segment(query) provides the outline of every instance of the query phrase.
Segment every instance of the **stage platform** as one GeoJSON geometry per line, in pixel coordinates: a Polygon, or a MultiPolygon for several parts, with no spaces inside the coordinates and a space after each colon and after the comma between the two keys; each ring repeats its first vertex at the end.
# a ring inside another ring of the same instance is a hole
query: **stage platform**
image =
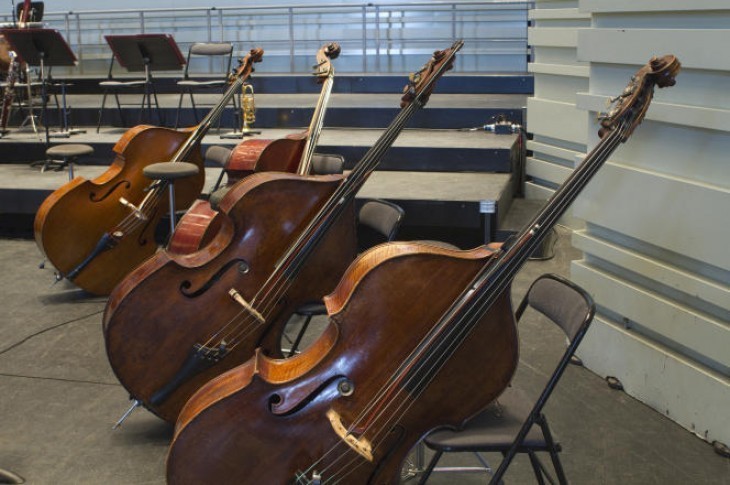
{"type": "MultiPolygon", "coordinates": [[[[407,211],[403,230],[414,238],[433,238],[450,239],[455,245],[468,246],[495,239],[503,213],[508,209],[514,190],[512,168],[517,161],[514,153],[518,134],[496,135],[482,130],[470,131],[447,129],[407,129],[401,133],[378,167],[378,171],[362,190],[360,198],[384,198],[402,204],[407,211]]],[[[7,235],[29,235],[33,215],[44,198],[67,181],[66,173],[51,172],[41,173],[38,168],[31,168],[29,163],[45,159],[44,132],[34,133],[28,126],[12,131],[0,140],[3,161],[0,165],[0,233],[7,235]]],[[[94,155],[81,160],[75,175],[90,179],[104,172],[115,155],[112,148],[127,129],[104,126],[97,135],[94,127],[86,126],[84,132],[65,138],[51,138],[51,144],[66,143],[85,143],[95,148],[94,155]]],[[[345,169],[350,170],[384,132],[382,128],[328,128],[323,129],[317,149],[320,153],[336,153],[345,156],[345,169]]],[[[211,145],[234,146],[242,139],[221,139],[215,128],[202,141],[203,154],[211,145]]],[[[305,128],[263,128],[256,138],[277,139],[305,128]]],[[[212,187],[220,172],[219,167],[208,165],[206,188],[212,187]]]]}

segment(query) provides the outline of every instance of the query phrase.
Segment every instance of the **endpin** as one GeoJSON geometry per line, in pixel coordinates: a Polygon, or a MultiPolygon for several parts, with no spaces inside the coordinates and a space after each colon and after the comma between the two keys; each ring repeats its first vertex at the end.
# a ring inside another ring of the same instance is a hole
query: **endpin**
{"type": "Polygon", "coordinates": [[[121,417],[113,426],[112,429],[114,430],[120,427],[122,424],[137,407],[141,406],[142,403],[138,400],[134,399],[131,406],[121,417]]]}

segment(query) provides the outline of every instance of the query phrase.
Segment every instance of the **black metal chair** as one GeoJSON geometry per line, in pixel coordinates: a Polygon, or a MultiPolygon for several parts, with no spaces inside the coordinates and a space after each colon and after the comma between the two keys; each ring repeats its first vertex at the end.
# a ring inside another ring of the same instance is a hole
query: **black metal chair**
{"type": "MultiPolygon", "coordinates": [[[[231,69],[233,49],[233,44],[229,42],[211,42],[207,43],[196,43],[192,44],[188,52],[187,60],[182,79],[177,82],[180,92],[176,115],[175,128],[179,127],[181,109],[184,96],[188,94],[192,106],[195,124],[199,123],[197,108],[194,97],[194,92],[208,89],[225,87],[228,83],[228,79],[231,69]],[[223,66],[223,75],[221,78],[209,79],[191,79],[190,74],[191,65],[201,61],[194,59],[205,57],[211,58],[219,57],[223,66]]],[[[234,108],[234,113],[238,113],[235,95],[231,100],[234,108]]]]}
{"type": "Polygon", "coordinates": [[[140,109],[139,120],[141,121],[146,106],[148,112],[147,117],[150,118],[150,113],[153,99],[158,120],[158,124],[162,124],[162,120],[161,113],[156,91],[151,76],[148,72],[145,77],[141,78],[127,79],[115,79],[113,75],[114,67],[116,60],[114,53],[112,52],[107,79],[99,83],[103,93],[101,105],[99,109],[96,132],[99,133],[107,98],[110,93],[115,97],[117,109],[122,126],[127,126],[119,97],[119,93],[133,91],[134,92],[142,89],[143,94],[140,109]]]}
{"type": "MultiPolygon", "coordinates": [[[[374,199],[366,202],[362,205],[358,212],[357,220],[358,248],[361,252],[375,245],[383,242],[392,241],[395,237],[404,217],[404,210],[399,206],[389,201],[378,199],[374,199]]],[[[313,317],[326,314],[326,308],[321,301],[306,304],[296,310],[295,315],[305,318],[289,349],[285,350],[290,357],[297,352],[302,339],[308,328],[313,317]]]]}
{"type": "Polygon", "coordinates": [[[504,457],[489,483],[499,483],[516,453],[527,453],[538,483],[543,484],[545,479],[554,484],[554,480],[539,459],[535,452],[547,452],[550,456],[559,484],[566,484],[567,480],[558,455],[561,448],[551,431],[542,410],[593,319],[595,308],[593,300],[582,288],[562,277],[552,274],[548,274],[540,277],[533,283],[517,309],[516,316],[518,321],[528,306],[543,314],[566,334],[569,343],[567,348],[537,400],[530,407],[531,400],[522,390],[511,386],[488,408],[466,423],[462,430],[441,430],[431,433],[422,442],[436,452],[421,477],[420,483],[424,483],[433,471],[467,471],[466,467],[434,468],[444,452],[475,452],[483,467],[467,468],[490,472],[489,465],[479,452],[500,452],[504,457]]]}

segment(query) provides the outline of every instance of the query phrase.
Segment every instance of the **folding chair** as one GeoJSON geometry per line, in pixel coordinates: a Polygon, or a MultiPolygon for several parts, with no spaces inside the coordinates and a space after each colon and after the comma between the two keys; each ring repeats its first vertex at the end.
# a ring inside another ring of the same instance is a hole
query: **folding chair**
{"type": "Polygon", "coordinates": [[[538,483],[543,484],[545,477],[551,484],[555,482],[537,456],[535,452],[548,452],[559,483],[566,484],[567,480],[558,455],[561,448],[551,431],[542,410],[588,328],[595,312],[595,305],[591,297],[583,289],[564,278],[553,274],[547,274],[540,277],[533,283],[517,309],[515,317],[519,320],[528,306],[543,314],[566,334],[569,343],[567,348],[536,402],[530,407],[530,400],[523,391],[515,387],[510,387],[488,408],[467,422],[462,430],[439,430],[428,435],[422,443],[436,452],[422,475],[419,483],[424,483],[433,471],[468,471],[463,467],[436,469],[436,465],[444,452],[475,452],[483,466],[477,469],[491,470],[480,452],[501,452],[504,458],[489,483],[499,483],[516,453],[527,453],[538,483]]]}
{"type": "MultiPolygon", "coordinates": [[[[232,62],[233,44],[228,42],[196,43],[192,44],[188,52],[183,78],[177,82],[180,92],[176,116],[175,127],[176,129],[179,125],[183,99],[186,94],[189,96],[192,106],[195,123],[198,124],[199,120],[196,103],[193,95],[196,91],[227,86],[232,62]],[[221,78],[196,80],[190,78],[190,68],[191,64],[196,64],[195,57],[206,57],[210,58],[217,57],[221,57],[223,68],[223,73],[221,78]]],[[[234,114],[238,112],[235,97],[233,97],[232,101],[234,109],[234,114]]]]}

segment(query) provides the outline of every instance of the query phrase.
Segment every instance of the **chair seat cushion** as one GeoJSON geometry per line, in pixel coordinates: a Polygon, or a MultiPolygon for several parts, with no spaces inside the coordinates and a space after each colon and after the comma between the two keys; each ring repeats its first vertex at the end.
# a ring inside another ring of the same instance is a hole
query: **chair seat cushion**
{"type": "Polygon", "coordinates": [[[94,154],[94,148],[85,144],[60,144],[55,146],[51,147],[46,150],[46,155],[51,158],[56,157],[66,158],[67,157],[76,157],[94,154]]]}
{"type": "MultiPolygon", "coordinates": [[[[443,430],[434,432],[424,439],[424,443],[430,448],[450,452],[477,451],[506,451],[511,445],[530,411],[534,401],[518,389],[509,386],[500,397],[486,409],[466,423],[462,431],[443,430]]],[[[546,445],[540,426],[534,423],[523,442],[523,446],[537,450],[545,449],[546,445]]],[[[557,443],[557,437],[553,434],[553,438],[557,443]]]]}
{"type": "Polygon", "coordinates": [[[218,87],[226,85],[226,82],[221,80],[200,81],[192,80],[180,80],[177,84],[183,87],[198,87],[205,88],[214,87],[218,87]]]}
{"type": "Polygon", "coordinates": [[[199,170],[198,166],[194,164],[186,162],[163,162],[159,163],[155,163],[144,167],[143,174],[148,178],[155,180],[165,180],[169,181],[187,177],[198,174],[199,170]]]}
{"type": "Polygon", "coordinates": [[[230,190],[231,186],[225,186],[220,188],[214,192],[210,194],[209,198],[209,202],[213,210],[218,210],[219,205],[221,201],[226,194],[230,190]]]}
{"type": "Polygon", "coordinates": [[[144,80],[117,81],[115,80],[108,80],[106,81],[102,81],[98,84],[104,88],[111,88],[136,87],[144,85],[146,81],[144,80]]]}

